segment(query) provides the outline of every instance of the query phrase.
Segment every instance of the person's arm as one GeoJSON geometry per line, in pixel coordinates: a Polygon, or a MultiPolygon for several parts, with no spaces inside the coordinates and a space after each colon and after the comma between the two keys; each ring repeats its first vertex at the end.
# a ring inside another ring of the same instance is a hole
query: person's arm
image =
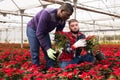
{"type": "Polygon", "coordinates": [[[64,49],[67,53],[71,53],[74,49],[75,50],[80,47],[85,47],[86,45],[85,35],[81,34],[81,35],[77,37],[77,41],[72,45],[69,44],[71,43],[67,43],[64,48],[64,49]]]}
{"type": "Polygon", "coordinates": [[[71,46],[73,50],[74,49],[81,47],[85,47],[86,45],[86,41],[85,36],[86,35],[82,34],[77,37],[77,41],[71,46]]]}
{"type": "Polygon", "coordinates": [[[65,26],[65,22],[64,22],[60,24],[59,24],[56,29],[56,32],[60,31],[64,31],[63,30],[65,26]]]}
{"type": "Polygon", "coordinates": [[[47,44],[51,43],[49,42],[48,42],[46,37],[49,32],[48,31],[49,27],[47,27],[49,23],[50,19],[50,16],[48,12],[44,10],[41,12],[42,13],[38,15],[38,19],[39,18],[37,27],[36,31],[36,35],[39,41],[41,46],[46,50],[47,50],[52,46],[47,44]]]}

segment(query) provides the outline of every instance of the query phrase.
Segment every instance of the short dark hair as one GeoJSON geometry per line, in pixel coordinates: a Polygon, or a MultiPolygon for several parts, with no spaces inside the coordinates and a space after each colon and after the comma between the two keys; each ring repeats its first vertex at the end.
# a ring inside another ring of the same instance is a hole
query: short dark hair
{"type": "Polygon", "coordinates": [[[70,19],[68,22],[69,26],[71,22],[78,22],[78,20],[74,19],[70,19]]]}
{"type": "Polygon", "coordinates": [[[73,13],[74,9],[73,11],[73,6],[69,3],[65,3],[61,5],[60,8],[62,10],[67,11],[71,13],[73,13]]]}

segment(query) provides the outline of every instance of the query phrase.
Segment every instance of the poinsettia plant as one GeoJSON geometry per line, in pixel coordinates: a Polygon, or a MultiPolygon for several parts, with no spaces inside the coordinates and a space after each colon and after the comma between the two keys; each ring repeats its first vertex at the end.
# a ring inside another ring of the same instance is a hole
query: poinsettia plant
{"type": "MultiPolygon", "coordinates": [[[[55,33],[55,37],[53,47],[54,50],[59,54],[67,42],[69,42],[69,38],[66,36],[65,32],[61,32],[59,31],[55,33]]],[[[57,53],[56,56],[58,56],[57,53]]]]}
{"type": "Polygon", "coordinates": [[[89,51],[93,50],[91,51],[95,52],[97,51],[100,50],[100,48],[98,40],[96,36],[93,35],[91,36],[86,37],[86,43],[87,47],[86,45],[85,49],[87,51],[91,50],[89,51]]]}
{"type": "Polygon", "coordinates": [[[93,35],[94,36],[89,36],[85,38],[86,42],[86,46],[83,48],[82,49],[81,55],[85,55],[87,53],[92,53],[96,58],[96,59],[100,61],[106,59],[105,55],[100,51],[100,45],[98,41],[98,38],[97,37],[93,35]]]}
{"type": "Polygon", "coordinates": [[[55,46],[53,46],[57,49],[58,48],[59,49],[65,46],[65,45],[69,40],[67,36],[66,36],[64,32],[56,32],[55,35],[55,46]]]}
{"type": "MultiPolygon", "coordinates": [[[[68,35],[65,34],[65,32],[56,32],[55,34],[55,38],[54,49],[57,50],[63,48],[65,45],[67,43],[71,40],[68,39],[70,39],[68,35]]],[[[87,51],[90,50],[96,51],[97,50],[99,50],[99,43],[97,39],[97,37],[92,35],[93,36],[89,36],[85,38],[86,42],[86,44],[87,46],[83,48],[87,51]]]]}

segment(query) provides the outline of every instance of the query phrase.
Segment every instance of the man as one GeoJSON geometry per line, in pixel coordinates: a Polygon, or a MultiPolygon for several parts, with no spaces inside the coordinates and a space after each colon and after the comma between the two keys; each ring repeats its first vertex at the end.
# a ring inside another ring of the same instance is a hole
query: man
{"type": "Polygon", "coordinates": [[[75,19],[71,19],[71,21],[70,19],[68,23],[69,25],[70,32],[66,32],[65,35],[66,33],[66,37],[67,35],[70,41],[65,45],[65,46],[62,53],[59,58],[59,62],[61,62],[59,64],[61,68],[65,68],[67,65],[72,64],[80,63],[85,61],[90,62],[94,62],[94,55],[91,54],[93,53],[88,53],[85,55],[81,55],[82,47],[85,47],[86,46],[85,35],[80,32],[79,30],[78,21],[75,19]]]}
{"type": "Polygon", "coordinates": [[[73,8],[71,4],[67,3],[60,5],[60,8],[56,9],[52,9],[48,8],[42,10],[38,13],[28,22],[27,27],[27,35],[29,42],[30,46],[30,50],[32,59],[32,63],[38,66],[40,66],[39,55],[39,48],[41,47],[44,53],[46,61],[46,68],[49,69],[49,68],[54,66],[54,61],[56,57],[53,55],[57,53],[51,48],[51,42],[50,38],[49,33],[50,32],[55,28],[56,28],[56,31],[62,31],[65,25],[66,20],[71,16],[73,12],[73,8]]]}

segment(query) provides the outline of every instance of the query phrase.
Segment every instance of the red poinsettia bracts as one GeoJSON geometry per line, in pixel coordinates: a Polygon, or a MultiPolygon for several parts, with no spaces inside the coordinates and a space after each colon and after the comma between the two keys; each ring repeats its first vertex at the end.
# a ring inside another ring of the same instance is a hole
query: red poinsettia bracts
{"type": "Polygon", "coordinates": [[[41,66],[39,67],[34,66],[36,65],[32,65],[31,60],[30,53],[29,48],[28,50],[29,45],[25,46],[27,47],[23,49],[20,48],[20,44],[1,44],[0,42],[0,80],[60,80],[58,79],[65,80],[86,80],[120,80],[120,44],[100,44],[100,50],[103,52],[107,59],[98,62],[96,61],[94,65],[90,63],[85,62],[85,63],[70,65],[68,65],[64,71],[59,68],[54,68],[56,67],[58,67],[58,65],[53,66],[55,67],[53,68],[51,68],[47,71],[46,72],[42,70],[47,66],[45,66],[46,62],[44,58],[44,55],[40,48],[41,55],[40,53],[41,66]],[[18,58],[18,59],[15,58],[19,57],[18,58]],[[20,57],[22,56],[23,58],[20,57]]]}

